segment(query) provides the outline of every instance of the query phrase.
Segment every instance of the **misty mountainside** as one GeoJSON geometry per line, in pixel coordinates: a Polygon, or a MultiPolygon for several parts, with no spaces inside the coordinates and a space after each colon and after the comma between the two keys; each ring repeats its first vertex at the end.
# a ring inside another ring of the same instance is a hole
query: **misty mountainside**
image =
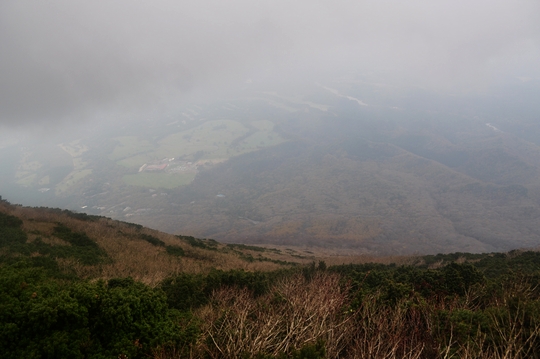
{"type": "Polygon", "coordinates": [[[91,279],[130,278],[148,285],[155,285],[166,277],[187,273],[206,273],[210,271],[236,270],[249,271],[269,271],[295,267],[315,260],[313,253],[300,252],[289,248],[278,249],[238,244],[225,244],[209,239],[202,239],[181,235],[173,235],[146,228],[137,224],[113,220],[109,218],[51,208],[35,208],[13,205],[0,198],[0,269],[12,266],[19,268],[41,268],[51,276],[64,279],[91,279]]]}
{"type": "Polygon", "coordinates": [[[187,105],[174,112],[132,122],[128,125],[113,124],[65,139],[58,137],[48,143],[20,143],[0,148],[1,192],[7,200],[28,205],[55,206],[137,223],[167,232],[232,242],[318,246],[356,252],[381,254],[500,251],[540,245],[540,128],[536,98],[540,93],[537,82],[516,83],[514,88],[479,96],[444,96],[417,89],[391,88],[357,79],[319,84],[285,93],[263,90],[246,92],[244,97],[207,104],[187,105]]]}

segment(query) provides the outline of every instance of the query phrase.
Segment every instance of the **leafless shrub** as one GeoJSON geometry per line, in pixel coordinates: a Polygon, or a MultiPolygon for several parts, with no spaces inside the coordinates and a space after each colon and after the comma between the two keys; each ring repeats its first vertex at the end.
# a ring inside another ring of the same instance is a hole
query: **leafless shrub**
{"type": "Polygon", "coordinates": [[[347,358],[371,358],[375,359],[408,358],[434,358],[434,342],[429,329],[431,325],[429,315],[422,306],[412,306],[404,301],[397,303],[393,306],[381,305],[377,294],[364,298],[355,319],[355,331],[347,354],[347,358]]]}
{"type": "Polygon", "coordinates": [[[457,338],[455,325],[450,325],[448,339],[440,342],[440,358],[483,358],[506,359],[539,358],[538,348],[540,337],[540,322],[537,317],[531,315],[531,309],[526,306],[537,301],[535,293],[538,284],[528,282],[525,278],[518,278],[502,283],[500,292],[492,292],[490,297],[481,305],[477,304],[487,299],[480,296],[480,291],[486,293],[485,288],[474,288],[467,293],[464,299],[453,310],[463,309],[483,314],[489,323],[487,327],[477,329],[475,333],[467,338],[459,340],[457,338]]]}
{"type": "Polygon", "coordinates": [[[450,328],[450,335],[448,341],[441,343],[440,349],[440,357],[444,359],[454,358],[475,359],[514,359],[539,358],[539,353],[535,352],[535,347],[534,343],[538,341],[540,333],[540,323],[536,322],[528,327],[525,324],[525,312],[519,308],[513,315],[508,311],[503,310],[506,315],[500,316],[494,312],[490,312],[489,316],[491,323],[488,334],[478,329],[475,335],[469,338],[463,343],[454,339],[454,328],[450,328]],[[496,344],[492,341],[496,338],[496,344]]]}
{"type": "Polygon", "coordinates": [[[339,286],[339,276],[328,274],[317,274],[313,279],[307,280],[300,275],[289,278],[276,285],[267,295],[255,299],[246,289],[225,288],[214,293],[211,305],[202,309],[199,313],[208,325],[205,329],[205,340],[201,341],[199,349],[211,358],[238,358],[244,353],[262,353],[274,355],[281,353],[289,353],[293,350],[321,340],[325,341],[328,358],[337,358],[344,349],[346,342],[345,338],[350,329],[352,314],[344,312],[347,301],[347,289],[339,286]]]}

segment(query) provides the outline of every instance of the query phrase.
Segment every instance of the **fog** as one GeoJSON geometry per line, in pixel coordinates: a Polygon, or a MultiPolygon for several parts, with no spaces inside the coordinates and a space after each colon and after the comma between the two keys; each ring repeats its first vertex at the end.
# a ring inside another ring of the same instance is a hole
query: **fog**
{"type": "Polygon", "coordinates": [[[0,196],[13,203],[60,208],[136,223],[167,232],[232,242],[301,244],[357,250],[363,253],[399,253],[475,252],[537,247],[540,243],[540,116],[540,4],[539,0],[411,1],[248,0],[181,2],[168,0],[0,1],[0,196]]]}
{"type": "Polygon", "coordinates": [[[480,93],[518,78],[524,81],[540,79],[540,3],[536,1],[487,0],[469,1],[295,1],[250,1],[244,0],[183,2],[163,0],[149,1],[70,1],[54,0],[45,2],[3,0],[0,5],[0,119],[3,129],[46,127],[96,121],[99,117],[118,118],[141,111],[155,111],[183,101],[233,95],[238,91],[257,85],[278,87],[320,81],[327,76],[360,74],[371,80],[399,86],[417,87],[445,93],[480,93]]]}

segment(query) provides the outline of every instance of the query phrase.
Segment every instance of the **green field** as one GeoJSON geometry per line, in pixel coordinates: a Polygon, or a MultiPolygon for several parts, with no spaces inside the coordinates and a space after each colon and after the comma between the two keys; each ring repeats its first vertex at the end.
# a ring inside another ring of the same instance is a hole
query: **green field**
{"type": "Polygon", "coordinates": [[[140,154],[127,158],[117,161],[117,164],[125,167],[132,168],[138,168],[144,164],[158,159],[156,156],[151,153],[146,153],[148,154],[140,154]]]}
{"type": "Polygon", "coordinates": [[[245,140],[241,142],[242,146],[245,148],[246,152],[256,150],[257,148],[264,147],[273,146],[282,143],[284,140],[277,134],[273,132],[265,131],[258,131],[245,139],[245,140]]]}
{"type": "Polygon", "coordinates": [[[56,194],[59,194],[67,190],[72,186],[85,177],[91,174],[92,173],[92,169],[81,169],[83,170],[74,171],[71,173],[60,182],[56,187],[56,194]]]}
{"type": "Polygon", "coordinates": [[[230,157],[227,153],[227,149],[234,140],[248,133],[249,129],[237,121],[227,120],[219,120],[215,121],[209,121],[193,129],[174,134],[169,136],[160,142],[160,148],[155,152],[162,157],[178,157],[182,155],[188,155],[203,151],[206,153],[204,159],[226,158],[230,157]]]}
{"type": "Polygon", "coordinates": [[[186,185],[192,182],[195,177],[196,173],[183,173],[179,174],[159,173],[149,173],[144,172],[136,174],[128,175],[123,176],[124,182],[130,185],[146,187],[170,189],[181,186],[186,185]]]}
{"type": "Polygon", "coordinates": [[[19,179],[17,179],[17,183],[20,185],[25,186],[29,186],[33,185],[36,179],[36,174],[34,173],[31,174],[23,177],[19,179]]]}
{"type": "Polygon", "coordinates": [[[117,137],[113,139],[117,141],[121,144],[116,146],[112,153],[108,157],[112,160],[116,161],[142,153],[145,153],[154,150],[154,148],[149,142],[145,140],[141,140],[134,136],[126,136],[122,137],[117,137]]]}
{"type": "Polygon", "coordinates": [[[137,168],[147,163],[165,158],[177,158],[183,156],[192,156],[198,153],[202,154],[198,158],[204,160],[223,160],[264,147],[276,145],[285,141],[280,135],[273,131],[274,125],[270,120],[255,121],[250,124],[259,131],[250,134],[249,129],[239,122],[232,120],[217,120],[206,122],[192,129],[172,134],[161,140],[157,148],[153,147],[149,142],[131,136],[114,138],[120,143],[109,156],[111,160],[116,160],[119,165],[130,168],[137,168]],[[240,141],[244,136],[248,136],[240,141]]]}
{"type": "Polygon", "coordinates": [[[273,122],[266,120],[261,120],[259,121],[255,121],[251,122],[251,125],[256,128],[260,131],[273,131],[274,127],[275,126],[273,122]]]}

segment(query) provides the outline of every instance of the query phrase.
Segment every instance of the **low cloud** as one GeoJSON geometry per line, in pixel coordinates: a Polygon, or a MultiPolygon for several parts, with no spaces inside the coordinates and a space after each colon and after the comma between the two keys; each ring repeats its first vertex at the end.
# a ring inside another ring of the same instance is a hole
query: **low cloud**
{"type": "Polygon", "coordinates": [[[130,110],[158,106],[164,102],[230,91],[245,85],[247,78],[256,81],[312,81],[323,74],[341,71],[384,74],[387,81],[441,91],[482,91],[493,83],[516,77],[540,79],[540,4],[535,0],[423,1],[290,1],[202,0],[198,2],[118,0],[75,1],[53,0],[45,2],[4,0],[0,6],[0,120],[3,125],[13,126],[61,120],[87,120],[99,112],[130,110]]]}

